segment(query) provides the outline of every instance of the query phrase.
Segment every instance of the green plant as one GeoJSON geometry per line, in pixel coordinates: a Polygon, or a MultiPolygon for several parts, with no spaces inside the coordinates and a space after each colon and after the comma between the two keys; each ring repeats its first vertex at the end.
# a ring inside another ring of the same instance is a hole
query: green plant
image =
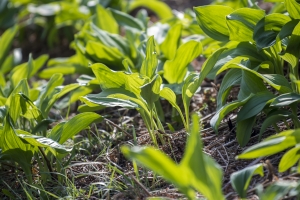
{"type": "Polygon", "coordinates": [[[226,42],[224,48],[228,48],[220,55],[216,64],[208,76],[213,77],[217,74],[229,69],[223,80],[217,97],[218,111],[211,121],[212,126],[216,132],[221,121],[226,114],[242,106],[237,116],[237,138],[240,145],[245,146],[250,138],[252,132],[252,128],[255,123],[256,117],[260,112],[264,112],[267,116],[262,133],[268,125],[272,124],[276,126],[276,122],[287,117],[292,118],[296,127],[298,127],[299,122],[296,116],[295,109],[288,113],[279,109],[275,102],[276,95],[269,91],[265,83],[266,83],[282,95],[286,95],[294,92],[298,92],[296,84],[298,79],[298,74],[297,70],[299,53],[296,47],[298,43],[297,36],[298,29],[297,22],[298,14],[291,10],[292,5],[298,8],[300,4],[295,4],[293,0],[285,2],[289,16],[277,13],[271,14],[265,16],[264,11],[251,8],[242,8],[235,10],[229,7],[217,5],[204,6],[195,8],[199,25],[206,34],[215,39],[226,42]],[[226,100],[230,92],[234,85],[240,85],[240,90],[238,96],[238,100],[226,104],[226,100]],[[291,84],[284,74],[285,60],[289,66],[289,75],[292,81],[291,84]],[[207,17],[209,13],[215,13],[218,18],[217,23],[212,23],[211,19],[207,17]],[[281,113],[280,117],[274,117],[281,113]]]}
{"type": "Polygon", "coordinates": [[[161,151],[151,147],[143,147],[135,146],[133,147],[123,146],[122,151],[125,156],[135,161],[159,174],[166,180],[171,182],[190,199],[195,199],[195,190],[200,192],[209,199],[224,199],[221,188],[221,183],[222,171],[219,165],[201,150],[203,145],[199,133],[199,117],[193,114],[193,121],[191,130],[187,142],[184,156],[179,164],[177,164],[161,151]]]}

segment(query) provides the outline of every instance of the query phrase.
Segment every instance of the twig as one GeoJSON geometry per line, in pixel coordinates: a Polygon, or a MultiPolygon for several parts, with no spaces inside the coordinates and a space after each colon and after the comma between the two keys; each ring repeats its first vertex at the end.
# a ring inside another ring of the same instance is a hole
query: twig
{"type": "Polygon", "coordinates": [[[103,119],[106,121],[110,124],[124,133],[131,138],[132,138],[134,137],[122,128],[113,122],[107,119],[103,119]]]}
{"type": "Polygon", "coordinates": [[[135,177],[131,175],[131,177],[134,181],[136,183],[141,187],[148,196],[152,196],[146,188],[146,187],[139,182],[135,177]]]}

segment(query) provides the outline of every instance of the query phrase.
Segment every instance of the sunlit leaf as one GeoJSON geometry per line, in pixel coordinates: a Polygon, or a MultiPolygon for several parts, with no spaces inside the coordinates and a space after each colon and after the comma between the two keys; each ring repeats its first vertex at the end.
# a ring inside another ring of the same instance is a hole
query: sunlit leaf
{"type": "Polygon", "coordinates": [[[60,128],[57,128],[59,129],[53,128],[49,136],[48,137],[62,144],[84,129],[88,127],[91,123],[103,121],[103,117],[95,113],[89,112],[85,112],[87,113],[82,113],[77,115],[68,121],[62,124],[56,125],[60,128]]]}
{"type": "Polygon", "coordinates": [[[116,21],[113,17],[110,11],[108,10],[107,10],[99,4],[97,4],[96,9],[96,13],[93,20],[94,20],[94,23],[100,28],[111,33],[119,34],[119,27],[116,21]]]}
{"type": "Polygon", "coordinates": [[[175,57],[176,53],[181,41],[181,37],[182,25],[180,24],[176,24],[170,28],[167,34],[165,39],[160,45],[161,52],[165,55],[163,56],[167,58],[165,59],[171,60],[175,57]]]}
{"type": "Polygon", "coordinates": [[[235,10],[230,7],[218,5],[209,5],[207,6],[203,6],[195,7],[194,10],[196,14],[196,18],[200,27],[204,32],[206,34],[210,37],[216,40],[221,41],[228,41],[229,39],[229,31],[226,22],[226,16],[233,12],[235,10]]]}
{"type": "Polygon", "coordinates": [[[29,133],[27,133],[23,131],[19,131],[19,133],[17,129],[18,134],[17,136],[22,139],[24,140],[33,146],[37,147],[41,147],[52,148],[59,153],[65,154],[63,153],[68,153],[73,149],[62,145],[55,141],[49,138],[44,137],[36,135],[33,135],[29,133]]]}
{"type": "Polygon", "coordinates": [[[255,26],[260,19],[264,17],[265,13],[263,10],[254,9],[248,8],[241,8],[234,11],[228,15],[226,17],[226,22],[228,26],[230,40],[237,41],[253,41],[253,31],[255,26]]]}
{"type": "MultiPolygon", "coordinates": [[[[292,33],[292,35],[290,39],[286,50],[284,54],[284,55],[281,56],[282,58],[291,64],[292,68],[296,68],[296,66],[298,66],[299,59],[300,53],[300,51],[298,47],[300,46],[300,21],[295,27],[292,33]]],[[[295,71],[298,69],[294,69],[295,71]]]]}
{"type": "Polygon", "coordinates": [[[290,168],[298,162],[300,158],[300,146],[296,146],[296,147],[291,149],[284,154],[281,159],[279,163],[279,172],[284,172],[290,168]]]}
{"type": "Polygon", "coordinates": [[[164,177],[167,180],[171,182],[183,192],[189,195],[190,198],[194,198],[194,194],[193,190],[189,187],[190,182],[187,176],[181,176],[186,173],[183,168],[179,166],[161,151],[153,148],[154,147],[138,147],[138,146],[130,148],[126,146],[122,146],[121,149],[123,154],[130,159],[134,160],[150,169],[164,177]]]}
{"type": "Polygon", "coordinates": [[[294,19],[300,19],[300,4],[295,0],[285,0],[284,3],[287,10],[290,16],[294,19]]]}
{"type": "Polygon", "coordinates": [[[199,125],[199,117],[193,114],[192,123],[193,121],[192,127],[190,131],[190,136],[188,137],[185,152],[181,162],[180,161],[180,166],[182,169],[187,171],[187,175],[189,175],[191,184],[205,196],[209,199],[224,199],[221,188],[222,182],[222,168],[211,158],[202,151],[203,147],[202,141],[199,135],[200,126],[199,125]]]}
{"type": "Polygon", "coordinates": [[[275,89],[282,93],[292,92],[291,86],[285,77],[279,74],[261,74],[244,66],[240,64],[231,64],[221,67],[221,69],[217,72],[219,73],[229,68],[233,68],[242,69],[252,73],[259,77],[266,82],[275,89]]]}
{"type": "Polygon", "coordinates": [[[146,84],[141,87],[141,95],[146,102],[147,102],[150,109],[151,111],[155,105],[154,104],[159,98],[161,83],[162,85],[162,78],[158,75],[156,75],[151,82],[150,82],[146,84]]]}
{"type": "Polygon", "coordinates": [[[299,129],[295,130],[291,130],[285,131],[273,138],[271,136],[270,138],[250,147],[240,155],[237,157],[240,159],[248,159],[261,157],[275,154],[284,150],[297,144],[297,140],[299,140],[300,139],[295,136],[300,130],[299,129]]]}
{"type": "Polygon", "coordinates": [[[38,70],[44,65],[48,58],[48,56],[47,55],[43,55],[39,57],[35,60],[33,60],[31,55],[30,53],[28,63],[24,63],[20,65],[15,67],[10,73],[12,82],[15,87],[22,79],[28,78],[26,79],[30,78],[37,73],[38,70]]]}
{"type": "Polygon", "coordinates": [[[0,41],[0,47],[1,45],[0,52],[0,67],[1,69],[5,66],[2,66],[4,62],[4,61],[8,55],[8,54],[10,50],[11,44],[12,46],[13,39],[18,30],[18,26],[15,26],[11,28],[6,30],[1,36],[0,41]]]}
{"type": "Polygon", "coordinates": [[[170,84],[175,83],[179,83],[183,82],[185,75],[186,77],[187,69],[187,65],[202,53],[202,44],[199,42],[193,41],[189,41],[179,47],[173,60],[166,61],[164,65],[164,77],[170,84]]]}
{"type": "Polygon", "coordinates": [[[168,101],[179,113],[182,119],[183,123],[187,129],[185,122],[185,120],[182,113],[180,108],[177,104],[176,96],[175,94],[170,88],[164,87],[160,92],[160,96],[168,101]]]}
{"type": "Polygon", "coordinates": [[[161,1],[153,0],[143,1],[145,0],[136,0],[130,3],[130,5],[129,10],[131,11],[137,8],[141,7],[145,7],[152,11],[161,19],[167,19],[173,17],[173,15],[172,11],[169,6],[165,3],[161,1]]]}
{"type": "Polygon", "coordinates": [[[146,56],[145,60],[144,60],[141,68],[140,71],[141,74],[150,78],[153,78],[155,74],[155,72],[157,68],[158,63],[157,54],[155,47],[155,43],[154,38],[152,35],[148,40],[147,42],[146,49],[146,56]]]}
{"type": "Polygon", "coordinates": [[[106,66],[102,64],[98,63],[91,66],[92,69],[103,91],[104,90],[114,88],[122,88],[127,90],[137,95],[139,95],[141,91],[140,87],[144,84],[145,80],[141,78],[139,74],[137,73],[127,74],[123,72],[119,71],[114,71],[110,69],[106,66]]]}

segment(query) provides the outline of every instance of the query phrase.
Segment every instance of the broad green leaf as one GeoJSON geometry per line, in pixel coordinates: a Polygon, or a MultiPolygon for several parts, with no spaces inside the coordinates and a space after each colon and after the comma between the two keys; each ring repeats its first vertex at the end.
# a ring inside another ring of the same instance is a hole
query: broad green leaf
{"type": "Polygon", "coordinates": [[[0,39],[0,47],[1,45],[0,52],[0,68],[2,69],[4,67],[3,64],[8,55],[9,52],[13,41],[13,39],[18,30],[18,26],[15,26],[11,28],[6,30],[1,36],[0,39]]]}
{"type": "Polygon", "coordinates": [[[28,96],[29,94],[29,87],[26,79],[22,79],[24,80],[21,80],[11,93],[8,98],[5,104],[8,108],[10,105],[10,100],[12,96],[21,92],[22,93],[28,96]]]}
{"type": "Polygon", "coordinates": [[[121,149],[122,153],[128,158],[133,160],[150,169],[162,176],[166,180],[171,182],[183,192],[191,199],[193,199],[195,194],[190,185],[190,181],[188,177],[183,175],[187,172],[178,165],[161,151],[153,148],[154,147],[140,147],[138,146],[129,148],[128,146],[122,146],[121,149]]]}
{"type": "Polygon", "coordinates": [[[95,62],[99,62],[109,66],[113,69],[120,70],[124,69],[122,62],[126,57],[115,47],[110,47],[100,43],[100,42],[89,41],[87,42],[86,51],[86,57],[87,55],[89,59],[90,58],[95,62]]]}
{"type": "Polygon", "coordinates": [[[233,173],[230,178],[232,186],[241,198],[246,198],[247,196],[247,190],[249,186],[251,179],[253,175],[258,174],[261,176],[265,175],[264,174],[263,169],[263,165],[261,164],[257,164],[243,169],[239,171],[233,173]]]}
{"type": "Polygon", "coordinates": [[[78,63],[73,63],[72,64],[71,59],[65,59],[65,61],[57,62],[55,64],[53,63],[50,64],[48,61],[48,68],[44,69],[40,74],[39,72],[39,77],[45,79],[50,79],[53,74],[60,73],[65,75],[72,74],[77,74],[75,73],[82,74],[90,74],[91,76],[92,72],[91,69],[78,63]]]}
{"type": "Polygon", "coordinates": [[[129,11],[131,11],[135,9],[140,7],[144,7],[152,11],[161,19],[168,19],[173,17],[173,15],[172,11],[169,6],[165,3],[161,1],[153,0],[143,1],[145,0],[136,0],[130,3],[129,11]]]}
{"type": "Polygon", "coordinates": [[[53,128],[49,136],[52,139],[59,142],[61,144],[62,144],[75,135],[84,129],[88,127],[91,123],[103,121],[103,117],[95,113],[91,112],[85,112],[87,113],[82,113],[77,115],[68,121],[61,125],[60,124],[58,129],[53,128]],[[59,131],[59,136],[57,139],[57,134],[59,131]]]}
{"type": "Polygon", "coordinates": [[[14,54],[11,54],[7,56],[4,60],[2,66],[0,66],[0,73],[1,71],[4,75],[5,74],[11,71],[13,67],[14,67],[16,63],[15,60],[16,60],[14,54]]]}
{"type": "Polygon", "coordinates": [[[294,19],[300,19],[300,4],[295,0],[286,0],[284,1],[285,5],[285,6],[290,16],[294,19]]]}
{"type": "Polygon", "coordinates": [[[79,86],[80,88],[79,84],[75,83],[74,84],[70,84],[65,86],[60,86],[55,88],[54,93],[53,92],[51,97],[50,97],[45,110],[46,111],[42,110],[46,113],[48,113],[56,101],[68,93],[78,88],[79,86]]]}
{"type": "Polygon", "coordinates": [[[159,98],[160,91],[160,87],[162,84],[162,78],[157,74],[150,82],[146,84],[141,87],[141,95],[143,99],[147,101],[148,106],[150,109],[151,110],[153,109],[155,105],[154,104],[159,98]]]}
{"type": "Polygon", "coordinates": [[[41,111],[37,108],[31,100],[25,95],[21,93],[17,94],[15,94],[20,96],[19,106],[21,107],[22,114],[26,119],[31,120],[33,119],[37,121],[38,122],[42,120],[43,119],[41,111]]]}
{"type": "Polygon", "coordinates": [[[277,107],[288,106],[294,103],[299,101],[300,99],[300,95],[295,93],[286,93],[288,94],[283,94],[274,99],[275,100],[271,103],[270,107],[271,106],[277,107]]]}
{"type": "Polygon", "coordinates": [[[297,147],[293,148],[284,154],[280,161],[279,166],[279,172],[284,172],[290,168],[298,162],[300,158],[300,146],[295,146],[297,147]]]}
{"type": "Polygon", "coordinates": [[[199,42],[193,41],[189,41],[179,47],[173,60],[169,60],[165,62],[164,67],[164,77],[170,84],[183,82],[185,75],[186,77],[187,69],[187,65],[191,62],[198,56],[202,53],[202,44],[199,42]]]}
{"type": "Polygon", "coordinates": [[[199,118],[197,115],[193,115],[192,122],[193,122],[189,137],[188,136],[185,152],[181,162],[179,166],[184,172],[186,169],[188,177],[190,177],[190,181],[194,188],[196,189],[209,199],[224,199],[221,188],[222,182],[222,168],[212,159],[208,156],[204,154],[202,150],[203,148],[202,140],[199,136],[200,127],[199,124],[199,118]]]}
{"type": "Polygon", "coordinates": [[[182,113],[180,108],[177,104],[176,96],[174,92],[169,88],[168,87],[164,87],[160,92],[160,96],[165,99],[177,110],[181,117],[184,125],[185,125],[185,128],[188,129],[186,125],[185,120],[182,113]]]}
{"type": "Polygon", "coordinates": [[[264,17],[265,19],[265,31],[272,30],[276,32],[277,32],[281,31],[282,27],[292,19],[288,16],[284,14],[278,13],[271,13],[273,14],[269,14],[264,17]]]}
{"type": "Polygon", "coordinates": [[[52,94],[55,88],[55,87],[59,86],[63,83],[64,79],[62,74],[54,74],[48,82],[47,86],[41,90],[38,100],[35,102],[36,106],[40,109],[47,106],[49,100],[49,96],[52,94]]]}
{"type": "Polygon", "coordinates": [[[203,81],[213,68],[218,61],[219,57],[226,49],[227,48],[221,48],[216,51],[210,56],[206,59],[202,66],[201,71],[199,77],[199,84],[202,84],[203,81]]]}
{"type": "Polygon", "coordinates": [[[30,53],[28,63],[25,63],[15,67],[13,69],[10,73],[12,84],[13,82],[13,86],[16,86],[21,80],[26,78],[28,79],[30,78],[37,73],[37,72],[45,63],[48,58],[48,56],[47,55],[43,55],[38,58],[35,60],[33,60],[31,55],[30,53]]]}
{"type": "MultiPolygon", "coordinates": [[[[215,65],[208,76],[208,78],[212,78],[211,79],[215,78],[215,76],[218,70],[223,67],[226,68],[228,65],[233,64],[240,63],[244,60],[249,60],[251,63],[251,69],[255,68],[263,62],[267,60],[270,60],[270,58],[264,51],[260,52],[257,51],[257,47],[254,45],[248,42],[244,42],[230,41],[232,42],[228,42],[225,46],[226,50],[222,53],[218,59],[217,63],[215,65]]],[[[271,69],[268,73],[274,73],[271,69]]]]}
{"type": "Polygon", "coordinates": [[[221,72],[227,70],[225,69],[233,68],[242,69],[252,73],[259,77],[266,82],[275,89],[282,93],[292,92],[291,86],[285,77],[279,74],[261,74],[244,66],[240,64],[228,64],[230,65],[225,65],[219,69],[220,70],[216,73],[218,74],[221,72]]]}
{"type": "Polygon", "coordinates": [[[79,97],[84,96],[93,92],[93,87],[89,86],[85,86],[87,87],[79,87],[74,90],[71,92],[69,97],[67,97],[68,103],[70,104],[75,102],[80,99],[79,98],[79,97]]]}
{"type": "Polygon", "coordinates": [[[254,94],[261,92],[266,92],[268,91],[262,79],[259,77],[257,75],[245,70],[242,70],[242,77],[240,86],[240,90],[238,95],[238,99],[243,99],[249,96],[251,93],[254,94]]]}
{"type": "Polygon", "coordinates": [[[280,13],[275,13],[268,15],[261,19],[256,25],[254,29],[253,39],[254,39],[256,44],[258,48],[262,49],[263,48],[267,48],[274,45],[276,42],[276,38],[278,34],[281,30],[283,26],[291,20],[291,18],[290,17],[280,13]]]}
{"type": "Polygon", "coordinates": [[[27,132],[23,131],[18,131],[17,129],[18,134],[17,135],[18,137],[24,140],[33,146],[38,147],[42,147],[51,148],[58,152],[59,153],[66,154],[64,153],[69,153],[72,149],[60,144],[57,142],[49,138],[44,137],[36,135],[33,135],[27,132]]]}
{"type": "Polygon", "coordinates": [[[244,105],[238,113],[237,116],[237,122],[241,121],[254,116],[261,112],[269,100],[275,97],[275,95],[268,91],[262,91],[264,92],[260,92],[251,97],[244,105]]]}
{"type": "Polygon", "coordinates": [[[155,43],[154,38],[152,35],[148,40],[147,42],[146,49],[146,56],[142,64],[140,71],[141,74],[152,79],[154,77],[157,67],[158,63],[157,54],[155,47],[155,43]]]}
{"type": "Polygon", "coordinates": [[[109,12],[110,10],[112,15],[119,25],[123,26],[128,29],[136,29],[136,31],[141,31],[145,29],[144,25],[139,19],[135,18],[130,15],[125,13],[118,10],[112,9],[113,8],[108,8],[109,12]]]}
{"type": "Polygon", "coordinates": [[[74,73],[83,74],[92,74],[92,70],[88,67],[87,68],[88,64],[87,58],[86,58],[77,51],[75,55],[67,58],[54,58],[49,60],[47,64],[47,68],[43,70],[43,71],[39,73],[39,77],[42,78],[47,79],[51,78],[52,75],[57,73],[66,74],[76,74],[74,73]]]}
{"type": "Polygon", "coordinates": [[[108,32],[118,34],[119,32],[119,27],[116,21],[113,17],[110,11],[106,9],[99,4],[97,4],[96,9],[96,13],[93,20],[95,24],[96,25],[103,30],[108,31],[108,32]]]}
{"type": "Polygon", "coordinates": [[[289,117],[290,117],[291,113],[287,111],[283,110],[278,110],[277,112],[271,113],[267,115],[267,118],[266,118],[261,126],[261,128],[259,134],[259,139],[260,141],[263,132],[270,126],[277,123],[278,121],[283,120],[289,117]]]}
{"type": "Polygon", "coordinates": [[[219,110],[226,102],[227,97],[229,94],[230,89],[235,85],[236,85],[240,84],[242,76],[241,70],[237,69],[232,69],[228,71],[223,78],[222,81],[220,88],[218,92],[217,99],[217,109],[219,110]]]}
{"type": "Polygon", "coordinates": [[[164,41],[160,44],[160,49],[166,59],[171,60],[175,57],[176,53],[181,41],[181,38],[182,24],[174,24],[169,30],[164,41]]]}
{"type": "Polygon", "coordinates": [[[283,40],[292,35],[292,33],[295,27],[299,22],[300,20],[293,20],[291,21],[290,21],[283,26],[280,31],[278,35],[278,38],[283,41],[283,40]]]}
{"type": "MultiPolygon", "coordinates": [[[[203,64],[201,70],[199,77],[198,83],[200,88],[200,86],[203,81],[209,73],[213,68],[217,62],[219,57],[226,49],[227,48],[221,48],[216,51],[210,56],[209,56],[203,64]]],[[[188,104],[190,103],[188,102],[187,102],[188,104]]]]}
{"type": "MultiPolygon", "coordinates": [[[[297,144],[296,138],[293,136],[281,136],[280,134],[275,138],[268,139],[263,141],[258,144],[252,146],[245,151],[240,155],[237,157],[240,159],[250,159],[255,158],[272,155],[274,154],[282,151],[297,144]]],[[[299,132],[299,130],[289,130],[281,133],[282,134],[292,133],[299,132]]]]}
{"type": "Polygon", "coordinates": [[[252,41],[253,43],[253,32],[254,28],[258,21],[264,17],[265,13],[263,10],[254,9],[248,8],[241,8],[234,11],[228,15],[226,17],[226,22],[228,27],[229,33],[229,39],[233,41],[252,41]]]}
{"type": "Polygon", "coordinates": [[[221,122],[226,115],[230,112],[245,104],[253,95],[250,95],[249,97],[242,100],[241,101],[237,100],[227,104],[219,109],[210,121],[210,124],[213,128],[216,133],[218,133],[218,128],[221,122]]]}
{"type": "Polygon", "coordinates": [[[210,37],[218,41],[228,41],[229,39],[229,32],[228,28],[226,24],[226,16],[233,12],[235,10],[230,7],[217,5],[206,5],[208,6],[203,6],[195,7],[194,10],[196,14],[196,18],[198,23],[200,27],[204,32],[206,34],[210,37]]]}
{"type": "Polygon", "coordinates": [[[253,128],[254,125],[256,120],[256,116],[255,116],[242,120],[240,120],[237,124],[236,132],[237,140],[240,146],[244,147],[249,141],[250,140],[253,128]]]}
{"type": "Polygon", "coordinates": [[[17,121],[21,114],[20,97],[21,99],[20,95],[16,94],[13,94],[10,99],[10,107],[8,107],[9,115],[10,113],[11,123],[12,121],[13,125],[15,125],[17,121]]]}
{"type": "Polygon", "coordinates": [[[90,105],[80,105],[77,110],[79,110],[77,111],[81,113],[84,112],[93,112],[101,110],[107,107],[105,106],[94,104],[95,105],[91,106],[92,103],[88,104],[90,105]]]}
{"type": "Polygon", "coordinates": [[[106,66],[102,64],[98,63],[91,66],[91,67],[100,85],[102,90],[104,90],[114,88],[122,88],[131,92],[137,95],[139,95],[141,91],[140,87],[145,83],[145,80],[141,78],[139,74],[137,73],[127,74],[123,72],[115,71],[114,71],[110,69],[106,66]]]}
{"type": "Polygon", "coordinates": [[[269,199],[276,200],[280,200],[284,198],[288,193],[295,185],[295,183],[291,181],[284,181],[280,180],[275,182],[269,186],[262,192],[258,193],[259,197],[260,200],[271,200],[269,199]]]}
{"type": "Polygon", "coordinates": [[[300,45],[300,21],[295,27],[292,33],[292,35],[289,41],[287,48],[285,52],[281,57],[291,65],[294,71],[295,74],[297,69],[298,71],[298,67],[296,70],[296,66],[298,66],[300,53],[299,47],[300,45]]]}
{"type": "Polygon", "coordinates": [[[116,48],[124,55],[128,55],[131,59],[131,54],[132,54],[129,41],[125,38],[119,35],[110,33],[104,30],[99,29],[99,28],[92,23],[90,23],[90,27],[91,31],[85,32],[83,32],[83,38],[86,42],[89,39],[85,38],[87,36],[92,38],[95,42],[99,42],[107,47],[116,48]]]}
{"type": "Polygon", "coordinates": [[[148,109],[147,105],[144,101],[139,99],[132,93],[128,91],[121,88],[116,88],[114,89],[107,89],[102,92],[99,94],[90,94],[84,97],[80,98],[84,102],[91,107],[95,107],[95,103],[96,104],[108,107],[114,107],[118,106],[127,108],[140,110],[141,109],[145,110],[145,113],[148,109]]]}
{"type": "Polygon", "coordinates": [[[32,182],[31,171],[31,160],[33,155],[36,150],[36,148],[29,144],[23,142],[16,134],[14,129],[13,128],[9,112],[6,118],[4,127],[0,132],[0,147],[2,150],[2,159],[7,159],[12,160],[16,162],[21,166],[25,173],[30,184],[32,182]]]}

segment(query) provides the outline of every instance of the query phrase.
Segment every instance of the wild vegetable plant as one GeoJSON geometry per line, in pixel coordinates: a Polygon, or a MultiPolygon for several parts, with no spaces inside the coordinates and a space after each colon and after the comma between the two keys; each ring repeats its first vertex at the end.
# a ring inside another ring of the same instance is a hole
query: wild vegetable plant
{"type": "Polygon", "coordinates": [[[223,47],[227,49],[221,54],[208,77],[215,77],[215,75],[228,70],[222,82],[217,98],[217,112],[210,122],[216,132],[221,121],[228,113],[240,107],[242,107],[238,113],[237,118],[237,139],[240,145],[246,145],[250,137],[258,114],[262,112],[267,115],[267,119],[263,125],[260,135],[264,131],[266,127],[272,124],[277,128],[275,123],[287,117],[292,118],[297,128],[299,124],[296,113],[295,107],[291,104],[291,112],[283,111],[277,106],[275,97],[279,94],[288,96],[298,91],[296,85],[298,78],[297,66],[298,66],[299,53],[296,47],[299,41],[297,40],[298,22],[299,14],[291,7],[299,7],[299,4],[292,1],[285,1],[285,3],[289,16],[283,14],[277,13],[266,15],[262,10],[251,8],[242,8],[234,10],[230,7],[215,5],[204,6],[195,8],[195,10],[200,27],[207,35],[217,40],[227,42],[223,47]],[[236,85],[240,85],[240,89],[237,100],[233,102],[227,103],[226,100],[231,90],[236,85]],[[285,62],[289,65],[289,74],[291,82],[285,76],[285,62]],[[217,18],[216,23],[212,23],[212,19],[207,17],[209,13],[215,13],[217,18]],[[278,92],[274,93],[269,90],[266,84],[278,92]]]}
{"type": "MultiPolygon", "coordinates": [[[[62,145],[65,141],[73,136],[96,120],[102,119],[102,117],[94,113],[86,113],[78,115],[67,122],[62,122],[54,126],[52,130],[48,130],[48,126],[56,120],[49,119],[49,113],[55,102],[68,93],[75,89],[80,88],[79,84],[71,84],[66,86],[62,86],[64,79],[61,74],[54,74],[46,85],[39,85],[39,87],[30,88],[28,84],[27,79],[31,78],[44,64],[49,57],[45,55],[43,55],[33,61],[31,55],[28,62],[14,67],[12,70],[6,62],[5,67],[1,68],[3,77],[1,86],[0,103],[0,145],[1,153],[0,158],[1,162],[8,161],[14,161],[23,169],[30,184],[32,183],[32,174],[31,165],[33,156],[37,158],[41,171],[50,172],[52,177],[55,177],[53,164],[49,161],[56,158],[57,170],[60,173],[62,158],[70,152],[72,148],[62,145]],[[10,79],[6,80],[6,74],[10,69],[9,78],[10,79]],[[72,126],[82,120],[85,121],[79,125],[72,126]]],[[[0,43],[6,42],[8,48],[10,40],[3,41],[7,36],[5,33],[1,38],[0,43]]],[[[42,174],[42,181],[50,180],[47,174],[42,174]]],[[[6,52],[4,47],[2,54],[3,58],[6,52]]],[[[73,98],[77,95],[73,93],[73,98]]],[[[11,56],[6,59],[11,59],[11,56]]]]}
{"type": "Polygon", "coordinates": [[[122,151],[125,156],[152,170],[156,173],[160,175],[165,179],[173,184],[190,199],[195,199],[195,190],[203,194],[208,199],[224,199],[221,188],[222,180],[222,168],[212,159],[202,151],[203,146],[201,138],[199,136],[200,127],[199,122],[199,117],[193,114],[192,127],[188,137],[184,155],[180,163],[178,165],[164,153],[152,147],[143,147],[135,146],[133,147],[123,146],[122,151]]]}
{"type": "MultiPolygon", "coordinates": [[[[22,79],[18,84],[7,99],[4,106],[1,107],[1,119],[2,125],[0,126],[1,132],[1,140],[0,144],[1,152],[1,161],[8,160],[17,162],[24,171],[29,182],[32,183],[31,163],[32,157],[38,154],[42,156],[41,162],[49,168],[46,170],[50,172],[52,177],[55,177],[52,164],[50,163],[49,159],[57,158],[57,166],[60,166],[61,159],[73,149],[63,145],[65,141],[73,136],[96,120],[102,119],[102,117],[94,113],[85,113],[76,116],[67,122],[62,122],[53,127],[53,129],[47,132],[48,125],[54,121],[49,119],[46,112],[50,110],[47,106],[51,106],[57,100],[59,96],[66,92],[67,89],[57,90],[53,93],[53,89],[48,88],[41,93],[38,99],[41,103],[37,105],[29,99],[30,91],[26,79],[22,79]],[[52,96],[50,97],[46,95],[48,90],[52,96]],[[77,122],[82,120],[79,126],[77,122]]],[[[41,164],[41,169],[44,169],[41,164]]]]}

